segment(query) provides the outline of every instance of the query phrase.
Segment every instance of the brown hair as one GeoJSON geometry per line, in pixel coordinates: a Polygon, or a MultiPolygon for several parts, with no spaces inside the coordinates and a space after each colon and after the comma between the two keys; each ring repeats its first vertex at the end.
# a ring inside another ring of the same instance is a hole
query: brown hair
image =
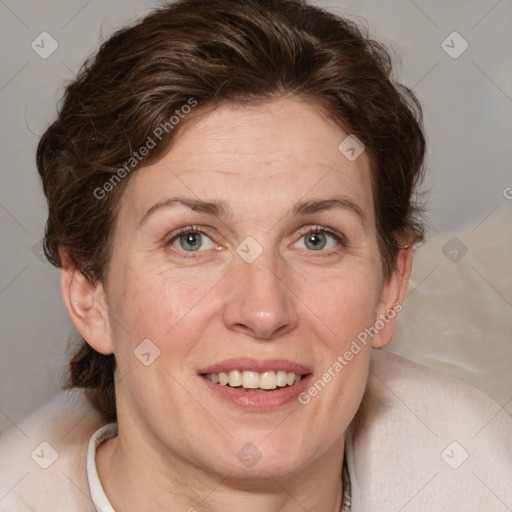
{"type": "MultiPolygon", "coordinates": [[[[37,163],[49,209],[44,242],[45,255],[54,266],[62,267],[58,247],[65,247],[74,263],[91,282],[106,281],[120,198],[133,171],[156,160],[167,152],[176,133],[199,112],[226,102],[264,101],[286,94],[293,94],[308,101],[315,101],[341,127],[363,142],[370,157],[378,239],[385,276],[391,272],[403,236],[411,243],[423,240],[424,232],[415,195],[424,173],[425,140],[422,128],[422,108],[410,89],[393,81],[391,56],[384,46],[368,37],[368,31],[352,22],[298,0],[182,0],[154,11],[135,25],[121,29],[100,46],[99,51],[85,62],[75,80],[66,88],[57,119],[41,138],[37,151],[37,163]],[[148,145],[149,138],[156,143],[143,158],[134,160],[134,152],[148,145]],[[190,114],[180,115],[184,106],[193,102],[198,106],[190,114]],[[180,123],[172,124],[170,119],[179,115],[180,123]]],[[[114,387],[115,356],[99,354],[81,339],[82,346],[70,361],[71,387],[84,387],[92,403],[112,420],[116,418],[114,387]]]]}

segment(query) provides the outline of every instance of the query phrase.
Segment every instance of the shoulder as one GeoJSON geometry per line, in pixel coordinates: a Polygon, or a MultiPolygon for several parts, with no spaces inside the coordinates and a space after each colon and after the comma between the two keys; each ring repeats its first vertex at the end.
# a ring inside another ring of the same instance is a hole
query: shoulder
{"type": "Polygon", "coordinates": [[[91,510],[91,504],[86,471],[87,446],[90,438],[95,431],[108,422],[88,401],[82,391],[74,389],[62,392],[0,437],[0,512],[17,512],[47,510],[65,510],[72,512],[91,510]]]}
{"type": "Polygon", "coordinates": [[[469,385],[388,352],[373,350],[368,385],[368,393],[363,402],[360,422],[357,431],[352,435],[347,455],[351,457],[355,489],[356,510],[396,510],[397,505],[404,506],[412,499],[411,509],[467,510],[506,510],[503,504],[512,506],[512,490],[508,484],[512,479],[512,418],[504,409],[485,394],[469,385]]]}

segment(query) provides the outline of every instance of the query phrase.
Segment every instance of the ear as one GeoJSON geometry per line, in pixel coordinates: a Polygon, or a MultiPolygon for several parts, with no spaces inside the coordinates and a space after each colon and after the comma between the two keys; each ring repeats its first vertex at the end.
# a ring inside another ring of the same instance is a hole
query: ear
{"type": "Polygon", "coordinates": [[[113,353],[111,338],[107,303],[103,285],[99,282],[92,284],[88,278],[83,274],[69,256],[67,247],[59,247],[59,254],[62,262],[61,275],[61,291],[67,312],[75,327],[87,343],[97,351],[103,354],[109,354],[113,353]]]}
{"type": "Polygon", "coordinates": [[[412,267],[413,248],[411,242],[399,248],[393,271],[383,284],[379,306],[375,326],[378,332],[374,337],[371,346],[379,348],[385,346],[391,339],[393,332],[395,320],[402,308],[402,304],[406,294],[412,267]]]}

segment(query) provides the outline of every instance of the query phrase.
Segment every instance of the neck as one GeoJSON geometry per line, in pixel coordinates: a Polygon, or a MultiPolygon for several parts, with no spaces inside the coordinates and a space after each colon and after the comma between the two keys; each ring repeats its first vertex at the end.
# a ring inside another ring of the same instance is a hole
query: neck
{"type": "Polygon", "coordinates": [[[120,428],[119,435],[104,442],[97,450],[96,461],[99,478],[109,500],[116,512],[179,510],[191,512],[226,512],[240,510],[241,503],[245,512],[290,512],[300,510],[338,512],[341,506],[343,491],[341,475],[344,450],[344,438],[341,438],[320,457],[301,471],[290,476],[276,478],[269,473],[257,480],[237,477],[231,473],[226,475],[213,473],[199,467],[190,465],[189,461],[173,458],[171,463],[150,445],[143,442],[126,439],[120,428]]]}

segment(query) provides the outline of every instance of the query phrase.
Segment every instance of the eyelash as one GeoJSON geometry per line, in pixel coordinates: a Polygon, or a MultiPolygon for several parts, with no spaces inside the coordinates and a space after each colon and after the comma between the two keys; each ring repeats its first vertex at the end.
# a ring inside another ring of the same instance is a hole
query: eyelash
{"type": "MultiPolygon", "coordinates": [[[[323,233],[329,235],[337,241],[341,247],[347,247],[347,242],[346,237],[342,234],[332,230],[324,226],[317,226],[319,225],[302,230],[300,233],[300,238],[310,234],[314,234],[323,233]]],[[[199,226],[195,225],[191,225],[179,229],[175,232],[172,235],[165,243],[165,247],[170,247],[174,241],[183,236],[193,233],[205,235],[211,238],[207,232],[199,226]]],[[[198,257],[193,254],[197,251],[185,251],[176,249],[182,257],[189,258],[198,257]]],[[[320,253],[328,253],[321,256],[330,255],[337,249],[326,251],[318,251],[320,253]]],[[[308,251],[311,252],[317,252],[315,251],[308,251]]]]}

